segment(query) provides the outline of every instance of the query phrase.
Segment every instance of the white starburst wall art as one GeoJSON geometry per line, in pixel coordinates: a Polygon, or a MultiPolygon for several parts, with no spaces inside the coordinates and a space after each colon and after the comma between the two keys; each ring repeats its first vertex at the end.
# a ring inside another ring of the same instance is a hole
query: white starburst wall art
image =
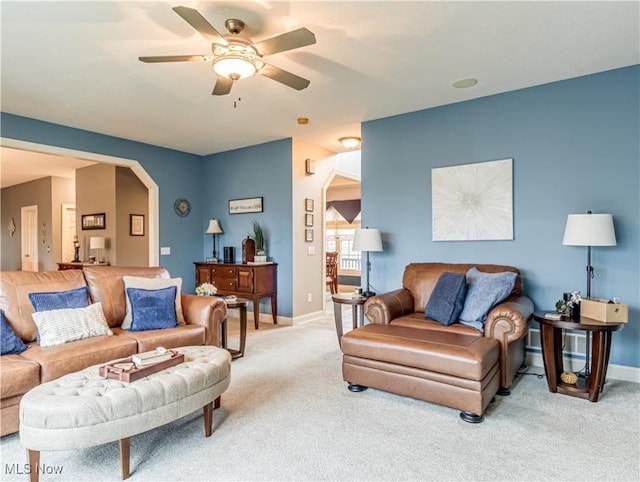
{"type": "Polygon", "coordinates": [[[433,241],[484,240],[513,240],[513,203],[512,158],[457,166],[432,169],[432,211],[433,241]]]}

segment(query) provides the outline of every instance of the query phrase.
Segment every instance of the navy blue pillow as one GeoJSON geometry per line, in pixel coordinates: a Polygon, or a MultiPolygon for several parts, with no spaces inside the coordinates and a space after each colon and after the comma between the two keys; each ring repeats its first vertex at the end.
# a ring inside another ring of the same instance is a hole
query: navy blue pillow
{"type": "Polygon", "coordinates": [[[448,272],[444,272],[439,278],[427,304],[425,312],[426,316],[446,326],[450,325],[456,322],[463,308],[467,289],[466,279],[465,274],[459,274],[448,272]]]}
{"type": "Polygon", "coordinates": [[[131,331],[142,331],[146,330],[170,328],[178,326],[175,303],[176,291],[176,286],[171,286],[166,288],[151,290],[139,288],[127,288],[127,295],[130,301],[132,314],[131,331]]]}
{"type": "Polygon", "coordinates": [[[88,288],[85,286],[79,288],[65,291],[55,292],[45,292],[31,293],[28,295],[35,311],[37,312],[71,308],[84,308],[89,306],[88,288]]]}
{"type": "Polygon", "coordinates": [[[20,338],[18,338],[6,320],[4,315],[4,311],[0,310],[1,334],[1,355],[12,354],[20,354],[28,348],[20,338]]]}

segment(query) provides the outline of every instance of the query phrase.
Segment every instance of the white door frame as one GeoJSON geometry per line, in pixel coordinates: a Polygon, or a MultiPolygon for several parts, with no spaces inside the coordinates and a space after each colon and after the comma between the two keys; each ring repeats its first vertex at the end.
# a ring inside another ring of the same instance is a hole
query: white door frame
{"type": "Polygon", "coordinates": [[[68,214],[72,212],[75,220],[75,212],[76,208],[75,204],[71,204],[63,203],[61,206],[61,233],[60,262],[66,262],[74,259],[68,255],[73,256],[74,252],[73,245],[73,234],[76,233],[76,223],[70,223],[68,214]]]}
{"type": "Polygon", "coordinates": [[[38,265],[39,261],[38,250],[38,205],[21,206],[21,237],[20,241],[21,249],[21,271],[39,271],[38,265]]]}
{"type": "Polygon", "coordinates": [[[159,252],[159,187],[144,169],[138,161],[129,159],[110,156],[89,152],[17,140],[8,138],[0,137],[0,145],[13,148],[55,155],[74,157],[81,159],[108,164],[127,167],[131,169],[148,189],[148,206],[149,226],[148,231],[149,253],[149,266],[159,266],[160,253],[159,252]]]}

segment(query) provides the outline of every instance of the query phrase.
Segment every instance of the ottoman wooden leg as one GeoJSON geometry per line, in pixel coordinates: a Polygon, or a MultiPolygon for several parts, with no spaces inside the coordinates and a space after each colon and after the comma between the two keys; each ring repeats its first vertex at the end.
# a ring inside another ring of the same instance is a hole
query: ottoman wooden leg
{"type": "Polygon", "coordinates": [[[129,478],[130,474],[130,438],[129,437],[119,440],[121,459],[122,480],[129,478]]]}
{"type": "Polygon", "coordinates": [[[205,437],[210,437],[212,433],[213,411],[213,401],[203,407],[205,437]]]}
{"type": "Polygon", "coordinates": [[[38,470],[40,455],[40,451],[31,450],[27,450],[27,454],[30,472],[30,482],[38,482],[39,478],[39,470],[38,470]]]}

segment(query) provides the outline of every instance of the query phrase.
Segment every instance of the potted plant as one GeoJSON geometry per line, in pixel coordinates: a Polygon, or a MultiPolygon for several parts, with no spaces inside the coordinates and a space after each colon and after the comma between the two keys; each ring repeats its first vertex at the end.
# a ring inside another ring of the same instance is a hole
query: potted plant
{"type": "Polygon", "coordinates": [[[254,262],[266,262],[267,260],[265,249],[265,240],[264,231],[261,225],[257,220],[253,220],[252,223],[253,234],[253,238],[255,242],[256,254],[254,258],[254,262]]]}

